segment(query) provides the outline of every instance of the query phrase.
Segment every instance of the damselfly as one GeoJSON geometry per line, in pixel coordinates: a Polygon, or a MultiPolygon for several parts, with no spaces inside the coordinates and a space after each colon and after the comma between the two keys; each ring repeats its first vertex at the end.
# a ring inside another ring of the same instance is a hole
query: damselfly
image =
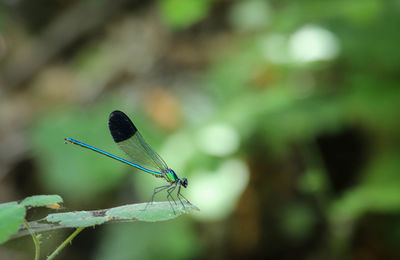
{"type": "Polygon", "coordinates": [[[181,199],[182,198],[189,202],[181,193],[181,188],[182,186],[186,188],[188,184],[188,180],[185,178],[180,179],[177,175],[153,149],[147,143],[127,115],[120,111],[114,111],[110,114],[108,124],[112,137],[122,151],[126,153],[130,159],[129,161],[104,151],[71,138],[65,138],[65,143],[71,143],[99,153],[153,175],[156,177],[165,179],[169,184],[161,186],[155,188],[150,203],[154,200],[154,196],[158,193],[164,190],[167,190],[167,198],[172,208],[171,199],[176,203],[172,196],[172,192],[178,187],[177,196],[184,208],[185,207],[181,199]]]}

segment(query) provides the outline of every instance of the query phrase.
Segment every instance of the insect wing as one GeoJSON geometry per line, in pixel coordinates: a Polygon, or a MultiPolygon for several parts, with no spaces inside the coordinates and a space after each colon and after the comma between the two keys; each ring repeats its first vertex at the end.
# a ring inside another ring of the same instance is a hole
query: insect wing
{"type": "Polygon", "coordinates": [[[153,171],[162,172],[168,168],[167,164],[163,160],[147,143],[143,138],[139,132],[136,127],[132,122],[127,115],[120,111],[114,111],[110,114],[109,121],[109,128],[114,140],[118,145],[130,158],[132,162],[153,171]]]}
{"type": "Polygon", "coordinates": [[[164,161],[145,141],[139,132],[136,132],[135,135],[128,139],[121,142],[117,143],[121,150],[125,152],[129,156],[131,161],[142,166],[147,169],[155,171],[162,172],[168,168],[167,164],[164,161]]]}

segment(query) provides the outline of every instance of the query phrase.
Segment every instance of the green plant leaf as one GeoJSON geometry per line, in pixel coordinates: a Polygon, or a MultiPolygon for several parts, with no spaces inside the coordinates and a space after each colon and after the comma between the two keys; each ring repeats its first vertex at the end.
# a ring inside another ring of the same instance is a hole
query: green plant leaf
{"type": "Polygon", "coordinates": [[[135,204],[121,206],[109,209],[89,211],[82,211],[63,213],[59,213],[51,214],[46,217],[47,222],[56,223],[66,227],[84,227],[97,225],[112,221],[135,221],[154,222],[170,220],[183,214],[187,214],[193,210],[199,210],[197,207],[187,202],[183,205],[179,203],[170,205],[170,202],[154,202],[145,209],[147,203],[135,204]]]}
{"type": "Polygon", "coordinates": [[[76,211],[78,212],[57,213],[48,215],[46,218],[47,221],[55,223],[58,223],[63,226],[68,227],[85,227],[97,225],[104,223],[109,219],[107,216],[103,215],[97,215],[99,211],[76,211]]]}
{"type": "Polygon", "coordinates": [[[0,204],[0,243],[2,243],[8,239],[10,235],[16,233],[22,222],[25,216],[25,210],[24,206],[21,205],[16,202],[12,202],[8,203],[0,204]]]}
{"type": "Polygon", "coordinates": [[[183,214],[186,214],[193,210],[200,210],[192,204],[188,203],[184,203],[184,207],[181,203],[176,204],[172,204],[173,208],[169,202],[154,202],[146,207],[147,203],[135,204],[130,205],[126,205],[110,209],[105,213],[109,216],[118,220],[128,220],[150,222],[155,222],[169,220],[177,217],[183,214]]]}
{"type": "Polygon", "coordinates": [[[63,199],[58,195],[34,195],[36,196],[31,196],[24,199],[20,204],[21,205],[26,206],[30,206],[39,207],[57,203],[62,203],[63,201],[63,199]]]}

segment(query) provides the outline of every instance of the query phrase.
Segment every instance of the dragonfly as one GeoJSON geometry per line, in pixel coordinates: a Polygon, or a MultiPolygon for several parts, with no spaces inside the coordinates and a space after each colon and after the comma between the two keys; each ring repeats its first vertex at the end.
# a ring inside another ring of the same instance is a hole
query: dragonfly
{"type": "Polygon", "coordinates": [[[171,200],[176,203],[172,196],[172,192],[178,187],[177,196],[184,208],[185,206],[181,199],[183,199],[190,203],[181,193],[181,187],[187,188],[188,184],[188,180],[185,178],[180,179],[177,175],[151,147],[144,139],[136,127],[127,115],[121,111],[115,110],[110,114],[108,123],[109,129],[114,141],[119,147],[130,159],[129,161],[97,148],[71,138],[65,138],[65,143],[71,143],[79,146],[88,149],[106,156],[150,174],[158,178],[162,178],[169,183],[158,187],[154,189],[150,202],[146,206],[145,210],[149,204],[153,202],[156,194],[165,190],[167,191],[167,198],[171,208],[175,211],[172,205],[171,200]]]}

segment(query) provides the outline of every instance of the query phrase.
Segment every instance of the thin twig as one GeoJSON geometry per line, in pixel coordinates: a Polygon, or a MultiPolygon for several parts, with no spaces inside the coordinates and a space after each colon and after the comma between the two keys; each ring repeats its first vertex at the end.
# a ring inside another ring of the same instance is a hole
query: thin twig
{"type": "Polygon", "coordinates": [[[35,260],[39,260],[40,254],[40,249],[39,240],[38,238],[26,220],[25,218],[24,220],[24,225],[29,231],[32,237],[34,243],[35,249],[35,260]]]}
{"type": "Polygon", "coordinates": [[[50,256],[48,256],[47,260],[49,260],[54,259],[54,258],[61,250],[67,246],[67,244],[71,242],[75,236],[76,236],[86,227],[79,227],[58,247],[57,248],[50,256]]]}

